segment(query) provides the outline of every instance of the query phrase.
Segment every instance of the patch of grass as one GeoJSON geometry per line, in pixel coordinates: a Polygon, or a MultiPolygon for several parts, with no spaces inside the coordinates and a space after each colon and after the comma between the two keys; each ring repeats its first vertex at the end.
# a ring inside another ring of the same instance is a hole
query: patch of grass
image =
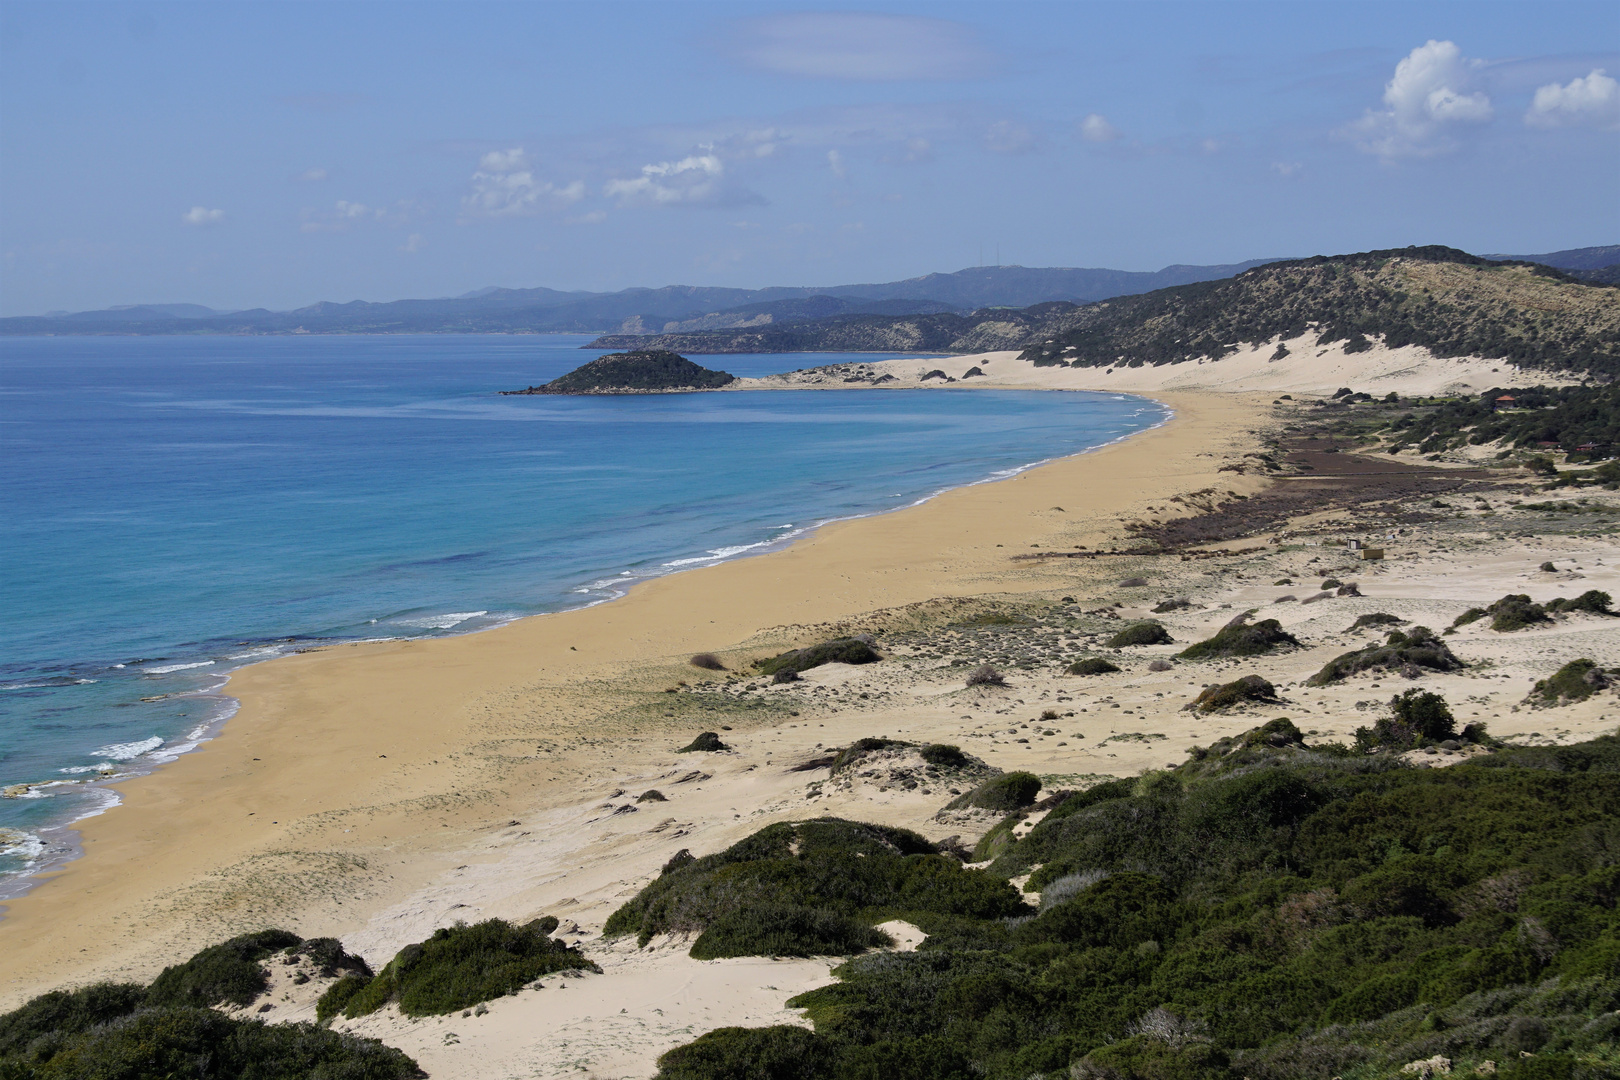
{"type": "Polygon", "coordinates": [[[1016,771],[993,778],[947,803],[946,809],[976,808],[1000,812],[1009,812],[1030,806],[1034,803],[1042,787],[1042,782],[1038,776],[1029,772],[1016,771]]]}
{"type": "Polygon", "coordinates": [[[997,611],[987,611],[974,614],[958,621],[954,625],[962,627],[1029,627],[1035,625],[1035,620],[1025,616],[997,611]]]}
{"type": "Polygon", "coordinates": [[[1025,911],[1015,889],[982,871],[968,871],[921,836],[907,830],[827,818],[769,826],[717,854],[675,863],[609,918],[603,932],[610,936],[636,934],[642,945],[660,933],[699,933],[690,953],[695,957],[848,954],[888,942],[872,925],[896,913],[924,913],[979,918],[997,918],[1025,911]]]}
{"type": "Polygon", "coordinates": [[[1066,670],[1069,675],[1088,676],[1115,673],[1123,670],[1109,660],[1099,657],[1091,657],[1075,661],[1066,670]]]}
{"type": "Polygon", "coordinates": [[[688,745],[676,751],[678,753],[703,752],[725,752],[731,748],[721,740],[718,733],[710,731],[701,733],[688,745]]]}
{"type": "Polygon", "coordinates": [[[1537,682],[1527,699],[1530,703],[1545,706],[1556,706],[1583,701],[1611,684],[1610,674],[1590,659],[1582,658],[1570,662],[1559,669],[1551,676],[1537,682]]]}
{"type": "Polygon", "coordinates": [[[518,926],[499,919],[438,929],[428,940],[403,948],[376,977],[347,998],[342,1013],[351,1018],[373,1013],[390,1002],[397,1002],[401,1013],[408,1016],[443,1015],[512,993],[538,978],[559,971],[585,970],[600,973],[600,969],[577,949],[549,936],[559,923],[553,916],[518,926]]]}
{"type": "Polygon", "coordinates": [[[1280,647],[1301,645],[1297,638],[1282,629],[1280,622],[1275,619],[1266,619],[1257,623],[1226,627],[1210,638],[1192,645],[1177,655],[1182,659],[1195,660],[1257,656],[1271,652],[1280,647]]]}
{"type": "Polygon", "coordinates": [[[1248,675],[1227,683],[1205,688],[1192,703],[1191,707],[1203,712],[1219,711],[1250,703],[1274,703],[1279,700],[1274,685],[1259,675],[1248,675]]]}
{"type": "Polygon", "coordinates": [[[765,675],[774,675],[783,671],[801,672],[830,663],[842,663],[856,665],[877,662],[883,659],[869,641],[858,638],[840,638],[803,649],[789,651],[768,659],[757,661],[755,666],[765,675]]]}
{"type": "Polygon", "coordinates": [[[1383,645],[1373,644],[1330,660],[1307,684],[1320,687],[1366,671],[1393,670],[1415,675],[1423,670],[1444,671],[1458,670],[1464,666],[1428,627],[1415,626],[1409,632],[1391,631],[1383,645]]]}
{"type": "Polygon", "coordinates": [[[1166,628],[1155,620],[1144,620],[1124,628],[1112,636],[1105,645],[1110,648],[1156,645],[1173,643],[1173,639],[1166,628]]]}

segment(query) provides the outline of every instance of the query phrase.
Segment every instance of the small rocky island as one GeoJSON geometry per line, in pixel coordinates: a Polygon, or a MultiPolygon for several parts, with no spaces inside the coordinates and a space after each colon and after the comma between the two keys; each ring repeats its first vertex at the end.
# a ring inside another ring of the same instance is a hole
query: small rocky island
{"type": "Polygon", "coordinates": [[[672,351],[664,350],[636,350],[604,355],[548,383],[521,390],[500,392],[507,395],[550,394],[588,395],[665,393],[718,389],[735,381],[735,376],[725,372],[707,369],[672,351]]]}

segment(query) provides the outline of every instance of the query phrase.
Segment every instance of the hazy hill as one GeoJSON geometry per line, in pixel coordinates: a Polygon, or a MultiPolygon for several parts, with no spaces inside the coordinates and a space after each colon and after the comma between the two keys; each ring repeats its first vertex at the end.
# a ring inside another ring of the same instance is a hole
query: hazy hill
{"type": "Polygon", "coordinates": [[[964,352],[1017,348],[1037,364],[1160,364],[1221,355],[1239,343],[1258,343],[1316,332],[1322,342],[1349,340],[1353,350],[1369,347],[1374,335],[1390,345],[1419,344],[1442,356],[1480,355],[1530,366],[1620,374],[1620,290],[1577,280],[1558,270],[1525,263],[1498,263],[1445,247],[1417,247],[1266,264],[1225,280],[1189,284],[1089,304],[1049,303],[1018,310],[983,309],[967,315],[897,316],[843,316],[798,324],[637,338],[603,337],[592,347],[620,347],[629,342],[687,353],[802,351],[913,351],[964,352]]]}
{"type": "Polygon", "coordinates": [[[1151,273],[1069,268],[980,267],[893,282],[825,287],[775,287],[756,290],[683,286],[628,289],[612,293],[567,292],[549,289],[483,289],[455,298],[343,303],[323,302],[286,312],[255,309],[222,314],[194,305],[153,305],[100,311],[0,319],[2,334],[187,334],[579,332],[653,333],[720,313],[719,326],[761,325],[848,313],[927,314],[992,306],[1022,307],[1054,299],[1083,302],[1189,282],[1226,277],[1258,263],[1252,262],[1213,266],[1173,266],[1151,273]]]}

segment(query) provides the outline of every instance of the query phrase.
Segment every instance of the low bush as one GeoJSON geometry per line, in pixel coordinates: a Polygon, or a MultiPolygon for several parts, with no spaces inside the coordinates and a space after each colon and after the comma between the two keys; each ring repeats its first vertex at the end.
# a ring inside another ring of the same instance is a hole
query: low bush
{"type": "Polygon", "coordinates": [[[1154,620],[1144,620],[1124,628],[1112,636],[1105,645],[1110,648],[1167,644],[1173,643],[1173,639],[1162,624],[1154,620]]]}
{"type": "Polygon", "coordinates": [[[837,639],[803,649],[789,651],[768,659],[757,661],[755,666],[765,675],[774,675],[783,671],[801,672],[830,663],[841,663],[857,665],[881,661],[881,657],[869,641],[857,637],[837,639]]]}
{"type": "Polygon", "coordinates": [[[1510,632],[1532,626],[1552,622],[1543,606],[1532,602],[1527,594],[1510,594],[1495,602],[1486,609],[1486,613],[1492,616],[1491,629],[1498,632],[1510,632]]]}
{"type": "Polygon", "coordinates": [[[343,1015],[353,1018],[373,1012],[394,1001],[406,1016],[443,1015],[512,993],[538,978],[559,971],[587,970],[600,973],[600,969],[577,949],[549,936],[559,923],[553,916],[518,926],[499,919],[438,929],[428,940],[403,948],[376,977],[346,999],[343,1015]]]}
{"type": "Polygon", "coordinates": [[[1277,619],[1267,619],[1256,623],[1225,627],[1210,638],[1192,645],[1177,655],[1183,659],[1194,660],[1256,656],[1271,652],[1283,646],[1300,646],[1297,638],[1282,629],[1277,619]]]}
{"type": "Polygon", "coordinates": [[[1577,597],[1570,599],[1556,598],[1545,605],[1547,612],[1570,613],[1582,612],[1613,617],[1620,615],[1612,609],[1612,598],[1609,593],[1597,590],[1589,590],[1577,597]]]}
{"type": "MultiPolygon", "coordinates": [[[[1364,752],[1376,749],[1400,751],[1433,744],[1456,737],[1454,717],[1443,697],[1436,693],[1412,689],[1392,698],[1390,702],[1391,715],[1377,720],[1372,727],[1359,727],[1355,733],[1355,742],[1358,749],[1364,752]]],[[[1474,730],[1482,737],[1483,726],[1474,730]]]]}
{"type": "Polygon", "coordinates": [[[1608,673],[1591,659],[1583,658],[1569,662],[1551,676],[1537,682],[1526,700],[1534,705],[1555,706],[1583,701],[1610,685],[1611,681],[1608,673]]]}
{"type": "Polygon", "coordinates": [[[983,809],[1005,813],[1024,808],[1034,803],[1042,787],[1042,781],[1030,772],[1010,772],[990,779],[948,803],[946,809],[983,809]]]}
{"type": "Polygon", "coordinates": [[[790,1024],[764,1028],[726,1027],[705,1033],[694,1041],[666,1052],[658,1060],[659,1071],[654,1080],[810,1080],[827,1075],[833,1059],[824,1040],[818,1040],[809,1029],[790,1024]]]}
{"type": "Polygon", "coordinates": [[[922,747],[919,752],[924,761],[939,768],[957,770],[969,767],[976,763],[975,759],[953,744],[929,744],[922,747]]]}
{"type": "Polygon", "coordinates": [[[650,789],[637,797],[637,803],[656,802],[667,802],[667,797],[657,789],[650,789]]]}
{"type": "Polygon", "coordinates": [[[71,991],[53,991],[35,998],[16,1010],[0,1016],[0,1061],[23,1053],[37,1039],[48,1036],[61,1037],[75,1035],[131,1014],[145,1003],[147,988],[134,984],[101,983],[71,991]]]}
{"type": "Polygon", "coordinates": [[[710,731],[701,733],[688,745],[676,751],[678,753],[703,752],[721,752],[730,750],[729,746],[721,741],[718,733],[710,731]]]}
{"type": "Polygon", "coordinates": [[[1089,657],[1074,662],[1066,670],[1069,675],[1088,676],[1115,673],[1123,670],[1105,658],[1097,657],[1089,657]]]}
{"type": "Polygon", "coordinates": [[[970,672],[966,680],[967,687],[984,686],[1006,687],[1007,683],[1004,675],[990,665],[981,665],[970,672]]]}
{"type": "Polygon", "coordinates": [[[690,665],[702,669],[714,671],[723,671],[727,669],[717,655],[705,652],[693,655],[689,661],[690,665]]]}
{"type": "Polygon", "coordinates": [[[977,918],[998,918],[1026,911],[1016,891],[1004,881],[977,870],[967,870],[915,832],[824,817],[806,822],[773,824],[717,854],[671,863],[662,874],[608,918],[603,932],[611,937],[634,933],[642,944],[663,933],[698,933],[692,956],[849,954],[887,942],[871,925],[897,913],[926,913],[977,918]]]}
{"type": "Polygon", "coordinates": [[[1341,655],[1330,661],[1308,681],[1308,685],[1322,686],[1365,671],[1394,670],[1412,676],[1420,675],[1422,670],[1447,671],[1458,670],[1464,666],[1428,627],[1415,626],[1409,632],[1391,631],[1383,645],[1372,645],[1341,655]]]}
{"type": "Polygon", "coordinates": [[[852,767],[870,753],[893,748],[902,748],[914,746],[911,742],[880,737],[866,737],[858,740],[849,747],[836,751],[830,766],[831,772],[835,775],[852,767]]]}
{"type": "Polygon", "coordinates": [[[1174,666],[1173,662],[1163,659],[1155,659],[1148,664],[1148,670],[1151,672],[1162,672],[1172,670],[1174,666]]]}
{"type": "Polygon", "coordinates": [[[1359,615],[1352,625],[1346,632],[1350,632],[1365,627],[1395,626],[1404,624],[1407,620],[1391,614],[1380,612],[1359,615]]]}
{"type": "Polygon", "coordinates": [[[1144,577],[1131,577],[1123,580],[1119,583],[1120,587],[1124,588],[1143,587],[1149,584],[1148,580],[1144,577]]]}
{"type": "Polygon", "coordinates": [[[1184,598],[1173,598],[1162,601],[1151,610],[1155,613],[1166,613],[1192,607],[1192,603],[1184,598]]]}
{"type": "Polygon", "coordinates": [[[1205,712],[1223,710],[1249,703],[1274,703],[1279,700],[1274,685],[1259,675],[1248,675],[1227,683],[1205,688],[1189,707],[1205,712]]]}
{"type": "Polygon", "coordinates": [[[298,935],[283,930],[266,930],[242,935],[201,951],[184,963],[165,968],[148,988],[147,1004],[160,1007],[208,1007],[225,1003],[239,1007],[248,1005],[268,987],[268,976],[259,962],[275,952],[303,944],[298,935]]]}
{"type": "Polygon", "coordinates": [[[208,1008],[172,1007],[143,1010],[38,1048],[30,1060],[0,1059],[0,1070],[32,1080],[164,1080],[186,1076],[215,1080],[400,1080],[423,1075],[414,1061],[400,1051],[375,1040],[333,1032],[309,1023],[265,1024],[257,1020],[234,1019],[208,1008]]]}

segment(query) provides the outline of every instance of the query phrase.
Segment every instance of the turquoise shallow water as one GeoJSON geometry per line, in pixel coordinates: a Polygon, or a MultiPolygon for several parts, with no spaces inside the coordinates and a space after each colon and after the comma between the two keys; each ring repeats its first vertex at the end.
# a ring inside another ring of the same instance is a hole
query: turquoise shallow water
{"type": "MultiPolygon", "coordinates": [[[[541,383],[599,354],[578,349],[585,337],[394,336],[370,337],[0,339],[0,458],[4,463],[0,533],[0,785],[35,784],[23,797],[0,800],[0,875],[37,864],[66,840],[58,826],[116,798],[98,779],[172,759],[229,713],[230,700],[215,694],[230,669],[319,641],[457,633],[615,597],[638,579],[777,547],[826,520],[876,513],[1123,437],[1165,418],[1161,405],[1120,395],[982,391],[755,392],[598,398],[498,397],[494,391],[541,383]]],[[[709,365],[753,376],[849,358],[837,355],[711,357],[709,365]]]]}

